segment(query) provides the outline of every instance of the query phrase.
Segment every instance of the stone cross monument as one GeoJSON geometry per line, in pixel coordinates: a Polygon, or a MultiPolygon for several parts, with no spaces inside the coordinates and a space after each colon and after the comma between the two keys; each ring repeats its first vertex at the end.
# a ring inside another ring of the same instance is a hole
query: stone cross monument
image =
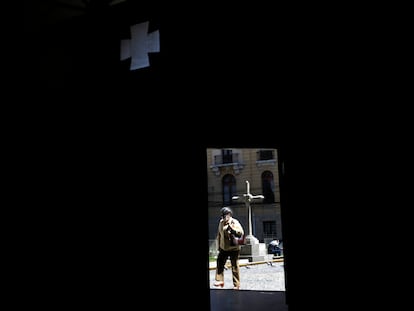
{"type": "MultiPolygon", "coordinates": [[[[247,210],[248,216],[248,233],[246,236],[246,244],[242,246],[240,254],[240,258],[246,258],[250,261],[260,261],[265,259],[265,255],[264,257],[263,254],[260,254],[259,247],[259,240],[253,235],[252,230],[252,221],[251,202],[255,199],[262,199],[265,197],[262,195],[252,195],[250,192],[250,186],[249,181],[246,181],[247,191],[243,196],[247,210]]],[[[234,200],[238,200],[239,199],[238,195],[231,198],[234,200]]]]}

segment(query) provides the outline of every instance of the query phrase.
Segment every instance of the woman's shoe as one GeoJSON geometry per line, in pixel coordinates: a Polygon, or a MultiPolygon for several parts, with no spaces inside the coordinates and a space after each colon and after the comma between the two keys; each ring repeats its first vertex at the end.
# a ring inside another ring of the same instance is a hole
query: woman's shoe
{"type": "Polygon", "coordinates": [[[217,287],[220,287],[218,286],[223,287],[224,286],[224,282],[222,281],[216,281],[213,285],[217,287]]]}
{"type": "Polygon", "coordinates": [[[239,290],[240,288],[240,286],[234,286],[233,289],[235,290],[239,290]]]}

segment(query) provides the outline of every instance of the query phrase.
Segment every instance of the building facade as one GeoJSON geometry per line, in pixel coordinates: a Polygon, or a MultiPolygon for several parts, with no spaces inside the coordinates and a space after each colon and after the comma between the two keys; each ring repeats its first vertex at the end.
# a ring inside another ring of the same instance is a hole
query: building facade
{"type": "Polygon", "coordinates": [[[277,149],[236,148],[218,149],[208,148],[207,153],[208,216],[209,240],[215,239],[218,222],[220,218],[220,209],[224,206],[229,206],[233,211],[234,217],[240,220],[247,236],[250,228],[247,204],[243,195],[249,193],[255,196],[262,194],[264,198],[256,198],[251,201],[251,232],[261,243],[266,243],[273,239],[282,240],[282,227],[279,180],[278,154],[277,149]]]}

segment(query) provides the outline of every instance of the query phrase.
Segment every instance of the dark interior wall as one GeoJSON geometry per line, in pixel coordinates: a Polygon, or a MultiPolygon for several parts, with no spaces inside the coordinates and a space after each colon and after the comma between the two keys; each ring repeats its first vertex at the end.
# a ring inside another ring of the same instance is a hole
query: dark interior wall
{"type": "MultiPolygon", "coordinates": [[[[240,4],[206,3],[188,4],[130,1],[114,10],[58,22],[46,14],[25,28],[23,40],[19,31],[17,57],[10,62],[19,83],[12,97],[5,97],[16,114],[4,116],[11,121],[6,134],[14,143],[10,151],[18,164],[11,166],[20,187],[15,197],[28,200],[17,209],[19,228],[23,227],[24,254],[20,268],[29,280],[28,287],[40,289],[29,298],[32,305],[55,304],[101,306],[123,309],[122,304],[138,304],[145,300],[141,293],[151,295],[167,288],[177,289],[173,302],[183,308],[194,308],[192,295],[207,294],[207,263],[195,259],[206,256],[207,227],[202,221],[205,184],[198,179],[205,174],[205,147],[246,147],[263,146],[283,150],[285,175],[281,190],[282,200],[287,200],[283,223],[288,270],[290,304],[302,303],[307,309],[337,309],[337,304],[352,309],[361,302],[369,304],[392,298],[385,282],[386,275],[406,275],[377,270],[378,251],[383,249],[384,228],[394,220],[400,227],[401,215],[395,208],[406,206],[406,202],[397,202],[390,188],[400,186],[400,178],[384,176],[396,171],[407,172],[400,159],[399,133],[390,133],[390,121],[399,120],[403,113],[390,117],[388,104],[381,108],[379,103],[405,103],[400,87],[407,85],[406,74],[397,73],[395,68],[406,69],[406,28],[398,14],[373,12],[373,7],[332,7],[311,3],[288,8],[270,3],[240,4]],[[161,53],[151,55],[151,67],[133,72],[127,70],[128,64],[119,62],[119,41],[129,24],[148,19],[160,32],[161,53]],[[186,185],[185,202],[178,205],[174,199],[177,195],[176,181],[169,180],[165,171],[179,173],[186,185]]],[[[391,246],[402,236],[411,236],[400,232],[384,243],[391,246]]],[[[385,269],[402,265],[383,261],[385,269]]]]}
{"type": "Polygon", "coordinates": [[[143,91],[145,87],[140,88],[141,84],[160,77],[159,66],[159,56],[155,54],[151,55],[151,67],[135,72],[129,72],[127,61],[120,63],[120,40],[129,38],[129,26],[146,20],[151,22],[149,31],[160,28],[160,16],[154,7],[142,4],[138,5],[127,4],[94,11],[87,11],[80,15],[66,18],[55,22],[48,22],[42,23],[33,21],[33,26],[28,29],[29,37],[29,43],[33,56],[27,62],[28,67],[31,74],[28,83],[33,82],[35,85],[52,91],[56,89],[69,90],[73,93],[88,92],[89,89],[100,90],[106,90],[110,87],[117,88],[121,87],[131,79],[136,80],[135,89],[143,91]]]}
{"type": "MultiPolygon", "coordinates": [[[[42,87],[70,89],[75,92],[99,86],[107,91],[110,86],[128,90],[131,82],[136,92],[145,91],[149,85],[156,84],[172,93],[176,89],[183,90],[188,86],[207,100],[212,100],[220,96],[233,107],[242,99],[264,99],[271,95],[275,87],[286,86],[286,79],[289,74],[287,67],[294,67],[295,49],[290,45],[295,39],[288,38],[287,31],[291,31],[295,23],[266,7],[241,6],[236,14],[230,7],[207,4],[187,7],[179,4],[165,4],[158,1],[147,3],[131,1],[114,6],[106,12],[88,13],[58,22],[50,22],[39,25],[35,22],[33,26],[26,26],[29,32],[30,40],[27,45],[35,56],[25,64],[32,70],[26,80],[42,87]],[[127,62],[119,62],[119,40],[128,35],[128,27],[133,23],[150,20],[150,27],[160,30],[162,52],[151,54],[151,67],[129,73],[127,62]]],[[[180,91],[180,96],[190,99],[194,97],[180,91]]]]}
{"type": "Polygon", "coordinates": [[[28,31],[28,44],[31,48],[31,59],[27,61],[22,77],[35,102],[22,112],[31,129],[22,133],[25,151],[25,166],[31,174],[30,183],[48,188],[46,192],[33,188],[34,197],[45,206],[40,212],[31,211],[30,215],[41,219],[43,241],[33,250],[41,257],[52,252],[54,260],[46,261],[55,273],[49,276],[51,284],[66,279],[68,291],[55,293],[60,300],[75,305],[82,297],[92,306],[100,305],[120,308],[124,304],[142,304],[142,295],[137,291],[151,287],[151,293],[174,288],[183,288],[182,292],[174,292],[181,308],[194,307],[188,291],[204,298],[201,308],[209,309],[207,213],[205,207],[205,147],[266,147],[280,149],[282,136],[273,125],[263,128],[262,124],[282,119],[277,115],[262,123],[274,99],[274,88],[283,80],[277,70],[286,66],[277,62],[275,56],[280,47],[272,44],[274,23],[271,14],[262,20],[252,12],[227,18],[232,11],[217,11],[215,6],[197,7],[191,15],[180,10],[171,16],[169,6],[156,2],[136,4],[129,3],[110,10],[87,14],[59,22],[46,23],[28,31]],[[120,39],[128,37],[129,25],[149,20],[151,29],[159,29],[161,53],[150,55],[151,67],[129,72],[129,63],[119,61],[120,39]],[[177,182],[168,178],[178,174],[186,192],[178,193],[177,182]],[[246,100],[258,111],[253,112],[243,106],[246,100]],[[186,197],[175,201],[176,195],[186,197]],[[69,267],[62,272],[61,265],[69,267]]]}

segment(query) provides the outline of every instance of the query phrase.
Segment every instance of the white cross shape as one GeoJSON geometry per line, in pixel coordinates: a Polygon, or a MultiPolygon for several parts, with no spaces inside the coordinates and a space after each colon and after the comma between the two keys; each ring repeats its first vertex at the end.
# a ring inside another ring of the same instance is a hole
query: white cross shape
{"type": "Polygon", "coordinates": [[[134,70],[150,66],[148,53],[160,52],[159,36],[159,32],[158,30],[148,33],[149,21],[137,24],[130,26],[131,35],[131,39],[121,39],[120,60],[125,60],[131,58],[130,70],[134,70]]]}

